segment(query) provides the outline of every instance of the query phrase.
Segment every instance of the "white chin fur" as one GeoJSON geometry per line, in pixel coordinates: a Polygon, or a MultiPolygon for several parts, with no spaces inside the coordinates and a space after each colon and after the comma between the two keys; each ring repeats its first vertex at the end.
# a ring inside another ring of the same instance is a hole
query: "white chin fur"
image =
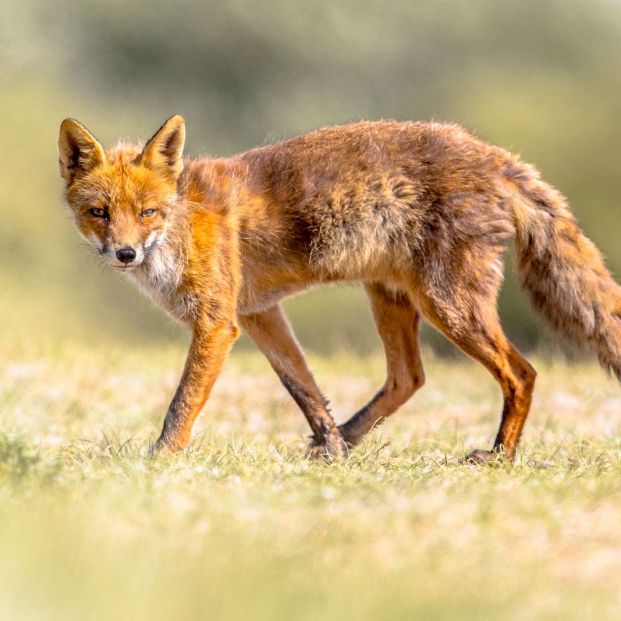
{"type": "Polygon", "coordinates": [[[118,262],[108,262],[108,265],[119,271],[124,272],[128,272],[140,266],[143,262],[137,262],[135,261],[129,264],[126,264],[118,262]]]}

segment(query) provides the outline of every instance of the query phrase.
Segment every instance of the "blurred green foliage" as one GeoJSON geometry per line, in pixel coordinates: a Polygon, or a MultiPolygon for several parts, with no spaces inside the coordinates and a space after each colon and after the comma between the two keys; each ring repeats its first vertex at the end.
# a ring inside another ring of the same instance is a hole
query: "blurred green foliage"
{"type": "MultiPolygon", "coordinates": [[[[0,182],[0,315],[5,335],[16,338],[126,341],[132,343],[183,338],[180,331],[153,309],[117,275],[102,269],[90,251],[82,247],[62,202],[62,185],[56,171],[56,139],[59,122],[68,115],[83,121],[104,143],[150,135],[170,113],[180,113],[187,117],[190,155],[232,153],[320,126],[364,118],[437,119],[459,121],[487,140],[505,146],[533,162],[568,196],[586,232],[603,250],[617,276],[621,273],[619,190],[621,118],[621,3],[607,0],[462,0],[395,1],[388,4],[366,0],[229,2],[114,0],[99,3],[84,1],[5,0],[0,7],[0,108],[2,123],[0,182]]],[[[359,290],[348,287],[313,293],[287,303],[302,342],[316,351],[348,346],[362,352],[378,346],[365,302],[359,290]]],[[[514,282],[510,268],[501,303],[506,330],[521,346],[537,344],[544,334],[514,282]]]]}

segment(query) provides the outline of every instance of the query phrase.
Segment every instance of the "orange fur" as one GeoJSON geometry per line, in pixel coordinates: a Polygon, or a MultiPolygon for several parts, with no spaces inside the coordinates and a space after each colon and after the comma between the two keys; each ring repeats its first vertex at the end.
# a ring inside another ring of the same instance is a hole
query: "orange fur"
{"type": "Polygon", "coordinates": [[[206,400],[241,324],[257,343],[305,415],[313,432],[313,453],[341,454],[406,401],[425,381],[417,344],[419,319],[421,314],[459,347],[487,367],[500,384],[504,397],[503,416],[493,451],[475,451],[470,457],[478,462],[502,454],[512,459],[531,403],[536,372],[503,335],[496,310],[496,298],[502,278],[502,254],[509,238],[515,235],[522,278],[536,305],[560,331],[597,351],[602,364],[621,377],[621,291],[604,266],[599,252],[578,228],[562,196],[539,178],[537,171],[500,148],[482,142],[457,125],[433,123],[366,122],[327,128],[226,159],[183,160],[184,121],[176,115],[167,121],[146,145],[121,145],[107,152],[78,121],[64,120],[59,137],[60,171],[67,184],[66,197],[80,231],[113,267],[124,271],[152,300],[193,330],[193,340],[181,381],[166,417],[157,448],[175,451],[189,444],[192,424],[206,400]],[[387,357],[387,381],[378,394],[346,423],[337,427],[278,303],[285,297],[320,283],[360,280],[365,286],[387,357]]]}

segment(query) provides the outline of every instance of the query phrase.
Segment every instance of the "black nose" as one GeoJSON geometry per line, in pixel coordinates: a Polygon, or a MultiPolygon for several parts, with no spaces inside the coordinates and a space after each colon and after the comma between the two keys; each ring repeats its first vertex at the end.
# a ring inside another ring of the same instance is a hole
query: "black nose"
{"type": "Polygon", "coordinates": [[[127,264],[133,261],[136,257],[136,252],[132,247],[126,246],[116,251],[116,256],[119,261],[123,263],[127,264]]]}

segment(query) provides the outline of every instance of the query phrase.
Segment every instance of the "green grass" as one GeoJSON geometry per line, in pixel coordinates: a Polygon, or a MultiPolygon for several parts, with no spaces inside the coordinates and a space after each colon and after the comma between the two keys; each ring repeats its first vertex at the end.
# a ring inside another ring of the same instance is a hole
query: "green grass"
{"type": "MultiPolygon", "coordinates": [[[[306,424],[262,358],[250,352],[233,354],[198,424],[192,449],[168,461],[146,456],[147,443],[155,437],[184,358],[181,349],[132,351],[4,346],[0,374],[0,618],[16,620],[187,619],[298,619],[618,619],[621,613],[621,393],[595,366],[534,361],[540,372],[533,411],[516,465],[462,466],[457,459],[470,448],[488,446],[497,428],[500,405],[499,391],[485,371],[466,361],[443,361],[426,355],[428,383],[417,396],[345,461],[329,464],[304,459],[306,424]]],[[[342,355],[311,361],[322,387],[331,397],[337,419],[342,420],[370,397],[382,381],[383,361],[379,356],[361,358],[342,355]]]]}

